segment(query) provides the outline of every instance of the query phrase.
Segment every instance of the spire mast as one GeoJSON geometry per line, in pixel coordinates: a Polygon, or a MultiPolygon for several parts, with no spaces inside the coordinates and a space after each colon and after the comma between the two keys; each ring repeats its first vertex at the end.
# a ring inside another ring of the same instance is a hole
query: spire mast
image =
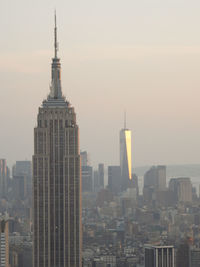
{"type": "Polygon", "coordinates": [[[55,58],[57,58],[58,45],[57,40],[57,30],[56,15],[56,9],[55,11],[55,21],[54,36],[54,44],[55,54],[55,58]]]}
{"type": "Polygon", "coordinates": [[[124,129],[126,129],[126,109],[124,112],[124,129]]]}

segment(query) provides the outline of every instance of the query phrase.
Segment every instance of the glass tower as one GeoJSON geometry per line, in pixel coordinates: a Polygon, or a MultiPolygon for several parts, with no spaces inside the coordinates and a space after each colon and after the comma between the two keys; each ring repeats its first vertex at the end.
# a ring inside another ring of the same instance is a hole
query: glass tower
{"type": "Polygon", "coordinates": [[[120,131],[120,159],[121,177],[121,187],[122,191],[126,190],[129,184],[132,179],[132,171],[131,146],[131,132],[132,131],[125,128],[120,131]]]}

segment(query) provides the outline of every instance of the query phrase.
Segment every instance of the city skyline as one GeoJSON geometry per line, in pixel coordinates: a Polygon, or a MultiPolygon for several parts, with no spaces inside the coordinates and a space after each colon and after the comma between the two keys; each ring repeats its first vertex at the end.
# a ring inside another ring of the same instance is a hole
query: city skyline
{"type": "Polygon", "coordinates": [[[108,0],[63,1],[47,0],[40,1],[20,0],[17,2],[5,1],[0,4],[1,55],[0,68],[1,91],[0,119],[1,123],[0,144],[0,265],[7,267],[135,267],[192,267],[200,266],[200,186],[199,141],[200,129],[199,116],[200,80],[199,76],[200,56],[199,14],[200,2],[194,0],[192,4],[185,0],[140,0],[108,0]]]}
{"type": "Polygon", "coordinates": [[[16,160],[31,159],[33,149],[32,134],[32,127],[34,123],[34,111],[48,92],[46,81],[49,80],[48,66],[51,53],[51,14],[56,5],[61,27],[60,31],[61,39],[60,43],[62,60],[64,64],[62,80],[65,88],[64,94],[71,99],[77,108],[81,130],[81,150],[87,150],[91,156],[92,164],[97,166],[99,162],[103,162],[107,165],[118,164],[118,132],[123,122],[122,112],[126,107],[128,125],[132,132],[133,145],[134,149],[133,158],[134,166],[166,164],[198,163],[200,144],[199,140],[200,128],[198,121],[198,116],[200,109],[198,102],[200,82],[198,73],[200,58],[200,40],[198,32],[200,21],[197,10],[200,6],[200,2],[194,1],[192,5],[186,1],[169,1],[161,3],[159,1],[143,2],[128,1],[124,4],[119,1],[113,1],[97,3],[88,0],[78,4],[61,1],[55,5],[55,1],[36,2],[29,6],[28,2],[22,1],[15,3],[1,2],[1,27],[2,33],[0,75],[2,88],[0,98],[6,100],[1,103],[0,115],[1,125],[0,137],[1,141],[1,158],[6,158],[10,167],[16,160]],[[10,110],[3,112],[9,104],[16,111],[22,120],[17,120],[16,113],[10,110]],[[91,127],[91,121],[94,121],[94,113],[97,123],[91,127]]]}

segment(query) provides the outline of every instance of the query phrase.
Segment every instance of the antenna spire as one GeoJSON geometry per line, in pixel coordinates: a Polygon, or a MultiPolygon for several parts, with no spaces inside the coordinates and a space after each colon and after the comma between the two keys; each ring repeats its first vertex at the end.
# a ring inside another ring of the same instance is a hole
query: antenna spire
{"type": "Polygon", "coordinates": [[[126,109],[124,112],[124,129],[126,129],[126,109]]]}
{"type": "Polygon", "coordinates": [[[54,44],[55,54],[55,58],[57,58],[58,45],[57,40],[57,30],[56,15],[56,9],[55,11],[55,21],[54,36],[54,44]]]}

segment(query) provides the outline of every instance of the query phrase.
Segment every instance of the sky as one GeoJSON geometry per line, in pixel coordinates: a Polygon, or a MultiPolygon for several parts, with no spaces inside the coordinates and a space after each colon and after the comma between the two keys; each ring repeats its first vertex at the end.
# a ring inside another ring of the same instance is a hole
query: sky
{"type": "Polygon", "coordinates": [[[17,160],[31,159],[33,152],[33,129],[36,125],[38,108],[49,92],[51,60],[53,56],[53,43],[54,11],[56,7],[57,13],[59,51],[62,67],[62,89],[64,94],[75,108],[80,129],[80,148],[89,152],[91,164],[95,167],[100,161],[108,165],[119,165],[119,131],[123,127],[124,109],[127,115],[127,127],[132,130],[132,160],[133,167],[145,165],[170,164],[182,164],[199,163],[200,155],[200,49],[200,0],[170,0],[77,0],[71,1],[61,0],[57,1],[45,0],[15,0],[0,1],[0,125],[0,158],[6,158],[10,166],[17,160]]]}

